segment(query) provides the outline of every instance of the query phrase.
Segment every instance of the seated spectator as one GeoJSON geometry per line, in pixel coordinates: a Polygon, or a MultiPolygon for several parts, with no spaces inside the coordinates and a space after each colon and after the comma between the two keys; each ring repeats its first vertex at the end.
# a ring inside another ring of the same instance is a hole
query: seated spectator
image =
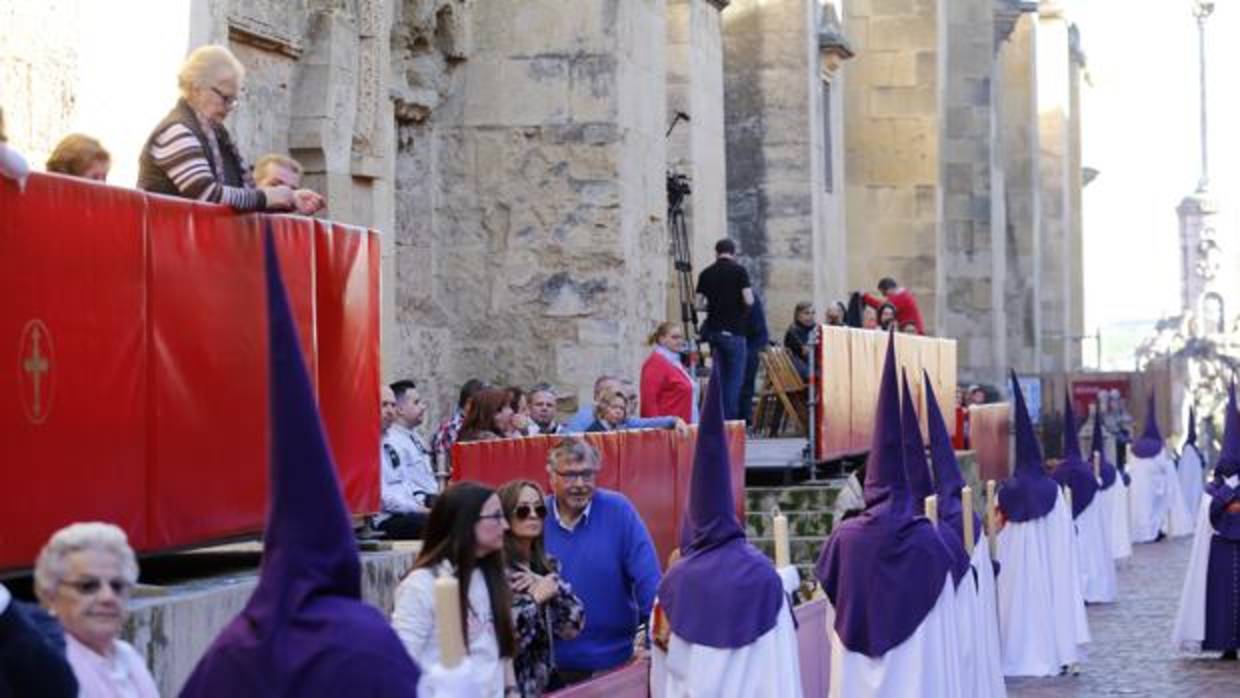
{"type": "Polygon", "coordinates": [[[557,411],[557,396],[555,390],[549,384],[544,383],[533,386],[530,392],[530,435],[545,434],[559,434],[563,428],[556,419],[557,411]]]}
{"type": "Polygon", "coordinates": [[[904,324],[900,326],[900,332],[906,334],[919,334],[916,325],[910,322],[904,324]]]}
{"type": "Polygon", "coordinates": [[[895,306],[890,303],[883,303],[878,307],[877,316],[878,327],[884,331],[889,331],[897,322],[897,312],[895,306]]]}
{"type": "MultiPolygon", "coordinates": [[[[55,644],[27,613],[28,609],[12,598],[7,588],[0,582],[0,696],[40,696],[46,698],[77,698],[79,694],[77,682],[72,669],[65,659],[63,632],[59,636],[59,645],[55,644]]],[[[49,615],[44,614],[59,631],[59,625],[49,615]]]]}
{"type": "Polygon", "coordinates": [[[877,309],[867,305],[862,312],[861,327],[864,329],[875,330],[879,329],[878,314],[877,309]]]}
{"type": "Polygon", "coordinates": [[[967,391],[968,399],[968,404],[977,405],[987,404],[988,400],[986,390],[980,385],[975,384],[969,386],[967,391]]]}
{"type": "Polygon", "coordinates": [[[899,327],[910,321],[916,326],[919,334],[925,334],[924,325],[916,298],[909,290],[901,286],[892,277],[885,277],[878,282],[878,289],[883,296],[881,298],[864,293],[864,300],[870,307],[879,307],[885,302],[892,304],[896,312],[895,317],[899,327]]]}
{"type": "Polygon", "coordinates": [[[458,395],[458,401],[451,415],[443,420],[432,438],[431,444],[433,453],[437,459],[446,459],[452,446],[456,441],[472,402],[474,396],[480,391],[488,386],[479,379],[469,379],[462,386],[458,395]]]}
{"type": "Polygon", "coordinates": [[[650,354],[642,365],[639,410],[642,417],[673,415],[690,423],[697,423],[697,384],[681,360],[681,355],[684,350],[685,338],[682,323],[666,321],[658,325],[647,341],[653,348],[650,354]]]}
{"type": "Polygon", "coordinates": [[[97,139],[81,134],[74,133],[67,136],[57,144],[46,164],[46,170],[51,173],[58,173],[105,183],[110,169],[110,155],[97,139]]]}
{"type": "Polygon", "coordinates": [[[825,324],[832,326],[841,326],[845,325],[845,318],[847,311],[846,306],[841,301],[836,301],[827,307],[825,318],[825,324]]]}
{"type": "Polygon", "coordinates": [[[472,482],[459,482],[448,487],[432,508],[425,532],[424,543],[411,571],[396,588],[392,624],[398,636],[419,666],[429,669],[440,662],[434,586],[435,578],[453,574],[459,582],[460,618],[451,621],[460,623],[471,669],[484,698],[501,698],[516,690],[510,667],[505,669],[506,661],[514,657],[515,649],[510,593],[506,578],[502,553],[507,524],[500,501],[491,488],[472,482]]]}
{"type": "MultiPolygon", "coordinates": [[[[563,432],[568,433],[583,433],[595,421],[595,405],[606,391],[622,391],[622,382],[620,378],[609,375],[602,375],[595,381],[594,390],[594,403],[582,405],[570,420],[564,425],[563,432]]],[[[683,432],[687,430],[687,426],[683,419],[675,416],[641,417],[628,416],[621,428],[630,429],[657,428],[655,429],[673,428],[683,432]]]]}
{"type": "Polygon", "coordinates": [[[509,405],[513,412],[510,421],[510,429],[503,436],[507,438],[516,438],[533,435],[537,431],[531,431],[531,424],[529,401],[526,393],[521,387],[513,386],[507,389],[510,398],[509,405]]]}
{"type": "Polygon", "coordinates": [[[313,191],[282,186],[258,187],[223,122],[240,101],[246,70],[230,51],[222,46],[208,45],[192,51],[179,72],[178,81],[181,97],[176,106],[153,131],[140,155],[139,188],[145,191],[227,205],[237,211],[296,211],[309,214],[323,205],[322,197],[313,191]]]}
{"type": "Polygon", "coordinates": [[[140,654],[128,643],[120,639],[130,592],[138,580],[138,567],[135,555],[123,530],[111,524],[94,522],[72,524],[56,532],[39,553],[34,572],[36,593],[41,603],[59,619],[66,632],[66,654],[84,697],[122,695],[143,698],[157,698],[159,694],[152,676],[140,654]]]}
{"type": "Polygon", "coordinates": [[[606,391],[595,404],[595,419],[586,430],[587,433],[614,431],[622,428],[627,419],[628,407],[628,400],[620,390],[606,391]]]}
{"type": "Polygon", "coordinates": [[[794,311],[794,320],[786,332],[784,338],[784,345],[788,351],[795,367],[803,380],[807,380],[809,372],[810,348],[809,344],[811,335],[816,325],[816,313],[812,303],[808,301],[803,301],[796,304],[794,311]]]}
{"type": "Polygon", "coordinates": [[[463,443],[504,438],[511,430],[513,411],[510,404],[511,400],[508,390],[500,388],[485,388],[473,396],[471,408],[463,424],[457,440],[463,443]]]}
{"type": "Polygon", "coordinates": [[[415,429],[422,424],[426,409],[413,380],[399,380],[391,384],[395,400],[393,420],[383,437],[382,444],[383,456],[381,464],[381,512],[374,517],[374,525],[390,539],[415,539],[420,537],[430,509],[439,490],[430,450],[415,429]]]}
{"type": "Polygon", "coordinates": [[[541,488],[532,480],[515,480],[504,485],[497,491],[508,525],[504,545],[509,585],[512,590],[512,604],[517,643],[514,665],[516,681],[523,698],[539,698],[544,692],[561,687],[555,672],[555,661],[552,639],[571,640],[581,632],[585,621],[583,604],[559,574],[559,562],[545,553],[544,526],[548,513],[545,496],[541,488]]]}
{"type": "Polygon", "coordinates": [[[303,174],[303,167],[298,161],[290,157],[276,153],[270,153],[261,157],[255,165],[253,175],[256,185],[260,187],[266,187],[285,186],[295,190],[300,188],[303,174]]]}
{"type": "Polygon", "coordinates": [[[24,184],[29,172],[29,167],[22,155],[15,150],[8,146],[4,120],[3,110],[0,108],[0,176],[14,180],[19,184],[19,188],[24,188],[24,184]]]}
{"type": "Polygon", "coordinates": [[[563,577],[582,600],[587,620],[583,631],[574,639],[555,642],[555,655],[564,683],[574,683],[627,663],[633,655],[634,639],[640,623],[649,618],[660,577],[659,563],[647,528],[629,500],[620,493],[596,487],[601,466],[599,453],[582,439],[564,438],[548,453],[548,470],[553,493],[546,502],[551,515],[544,531],[547,550],[561,562],[563,577]]]}
{"type": "Polygon", "coordinates": [[[380,436],[381,438],[388,428],[395,420],[396,400],[395,394],[389,385],[383,385],[380,387],[381,399],[381,427],[380,436]]]}

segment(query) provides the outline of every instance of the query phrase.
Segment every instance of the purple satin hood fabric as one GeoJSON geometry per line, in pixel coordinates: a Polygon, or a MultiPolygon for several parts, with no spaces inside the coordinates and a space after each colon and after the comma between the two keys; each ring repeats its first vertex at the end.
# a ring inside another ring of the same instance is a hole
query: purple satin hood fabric
{"type": "Polygon", "coordinates": [[[1104,442],[1101,418],[1101,406],[1095,403],[1095,412],[1091,442],[1091,458],[1093,453],[1099,453],[1100,463],[1101,490],[1108,490],[1116,481],[1118,473],[1116,468],[1107,458],[1103,446],[1104,442]]]}
{"type": "Polygon", "coordinates": [[[914,516],[904,470],[899,397],[895,366],[894,340],[890,335],[876,412],[872,443],[867,461],[864,488],[866,508],[860,515],[841,523],[827,540],[814,570],[835,610],[834,628],[847,650],[877,659],[907,639],[922,623],[937,601],[950,568],[951,556],[938,532],[926,518],[914,516]]]}
{"type": "MultiPolygon", "coordinates": [[[[966,484],[960,469],[945,420],[939,407],[933,385],[928,373],[923,371],[927,410],[927,419],[930,442],[930,454],[935,483],[935,492],[938,497],[937,507],[940,522],[952,527],[963,544],[963,521],[962,490],[966,484]]],[[[973,517],[975,541],[984,535],[981,516],[975,510],[973,517]]]]}
{"type": "Polygon", "coordinates": [[[1059,486],[1045,471],[1042,452],[1037,439],[1019,383],[1013,371],[1011,378],[1015,403],[1014,407],[1015,417],[1016,463],[1013,475],[1002,483],[998,492],[998,507],[1009,521],[1020,522],[1035,520],[1047,515],[1053,509],[1059,493],[1059,486]]]}
{"type": "Polygon", "coordinates": [[[1165,442],[1158,427],[1156,413],[1155,394],[1152,390],[1148,399],[1144,430],[1141,436],[1132,443],[1131,450],[1134,455],[1143,458],[1153,458],[1164,450],[1165,442]]]}
{"type": "MultiPolygon", "coordinates": [[[[920,431],[920,421],[911,397],[907,376],[902,372],[903,388],[901,402],[902,439],[904,446],[904,459],[915,511],[924,515],[925,498],[936,494],[920,431]]],[[[960,533],[945,522],[940,511],[935,526],[951,557],[951,569],[954,581],[957,586],[970,568],[970,560],[960,533]]],[[[950,508],[950,501],[942,502],[950,508]]],[[[956,509],[960,502],[955,501],[956,509]]]]}
{"type": "Polygon", "coordinates": [[[1217,535],[1232,541],[1240,542],[1240,513],[1229,513],[1225,510],[1231,502],[1240,500],[1240,488],[1232,488],[1226,483],[1226,479],[1240,472],[1240,411],[1237,406],[1234,381],[1229,387],[1229,397],[1225,413],[1225,423],[1222,447],[1214,472],[1213,480],[1206,486],[1206,493],[1210,498],[1210,521],[1217,535]]]}
{"type": "Polygon", "coordinates": [[[737,518],[732,489],[730,459],[724,427],[719,363],[715,362],[698,430],[687,519],[682,523],[682,557],[664,576],[658,588],[659,601],[673,632],[687,642],[723,649],[736,649],[750,644],[775,627],[784,599],[782,583],[770,560],[749,543],[737,518]]]}
{"type": "Polygon", "coordinates": [[[351,525],[329,452],[282,279],[269,222],[263,230],[266,264],[269,335],[271,438],[269,507],[259,584],[242,612],[223,629],[196,667],[180,695],[197,697],[282,696],[414,696],[420,672],[380,612],[361,601],[360,564],[351,525]]]}
{"type": "Polygon", "coordinates": [[[1052,474],[1053,479],[1061,485],[1067,485],[1072,493],[1072,518],[1078,517],[1092,502],[1099,489],[1099,485],[1093,474],[1093,468],[1082,459],[1078,435],[1078,425],[1075,416],[1070,395],[1066,393],[1064,415],[1064,457],[1052,474]]]}

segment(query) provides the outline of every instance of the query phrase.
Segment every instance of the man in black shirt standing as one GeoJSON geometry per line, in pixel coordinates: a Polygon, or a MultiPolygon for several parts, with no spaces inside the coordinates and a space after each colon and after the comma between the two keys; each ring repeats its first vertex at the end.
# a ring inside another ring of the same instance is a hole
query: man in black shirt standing
{"type": "Polygon", "coordinates": [[[747,358],[746,317],[754,303],[754,295],[747,271],[736,262],[736,247],[734,242],[726,238],[715,243],[716,262],[703,270],[699,276],[697,287],[699,306],[704,306],[707,317],[701,328],[702,338],[710,344],[712,360],[720,362],[725,419],[739,419],[742,415],[740,396],[747,358]]]}

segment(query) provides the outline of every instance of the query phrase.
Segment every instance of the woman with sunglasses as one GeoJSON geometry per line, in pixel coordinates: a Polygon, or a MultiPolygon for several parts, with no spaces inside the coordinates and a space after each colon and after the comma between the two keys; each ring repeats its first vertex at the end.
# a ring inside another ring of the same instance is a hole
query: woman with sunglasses
{"type": "Polygon", "coordinates": [[[548,511],[544,493],[534,481],[516,480],[501,486],[497,493],[509,525],[504,537],[509,583],[513,593],[513,613],[517,636],[517,651],[514,665],[517,685],[523,698],[535,698],[561,686],[554,676],[553,638],[572,640],[582,630],[585,620],[583,603],[572,591],[568,583],[559,577],[559,563],[545,552],[543,530],[548,511]]]}
{"type": "Polygon", "coordinates": [[[512,678],[511,660],[514,655],[514,638],[509,587],[505,577],[502,551],[507,524],[499,499],[491,488],[472,482],[459,482],[445,489],[431,509],[424,532],[423,545],[412,570],[396,588],[392,625],[413,658],[423,670],[424,684],[429,668],[440,662],[437,625],[445,620],[435,617],[434,580],[444,574],[455,575],[459,583],[460,618],[449,620],[461,625],[468,657],[479,696],[491,697],[514,696],[518,693],[512,678]]]}
{"type": "Polygon", "coordinates": [[[35,568],[35,591],[40,601],[60,622],[65,629],[66,657],[77,679],[81,698],[101,698],[120,695],[141,698],[157,698],[159,694],[151,674],[138,652],[129,644],[119,638],[126,615],[129,592],[137,582],[138,567],[134,553],[121,529],[110,523],[74,523],[56,532],[40,552],[35,568]]]}

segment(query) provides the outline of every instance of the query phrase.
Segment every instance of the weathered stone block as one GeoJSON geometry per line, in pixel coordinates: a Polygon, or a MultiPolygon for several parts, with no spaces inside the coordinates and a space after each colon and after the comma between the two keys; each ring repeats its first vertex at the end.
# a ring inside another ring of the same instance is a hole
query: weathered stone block
{"type": "Polygon", "coordinates": [[[904,16],[894,17],[872,16],[869,20],[868,49],[910,50],[922,49],[931,50],[937,48],[937,16],[933,13],[922,16],[904,16]]]}

